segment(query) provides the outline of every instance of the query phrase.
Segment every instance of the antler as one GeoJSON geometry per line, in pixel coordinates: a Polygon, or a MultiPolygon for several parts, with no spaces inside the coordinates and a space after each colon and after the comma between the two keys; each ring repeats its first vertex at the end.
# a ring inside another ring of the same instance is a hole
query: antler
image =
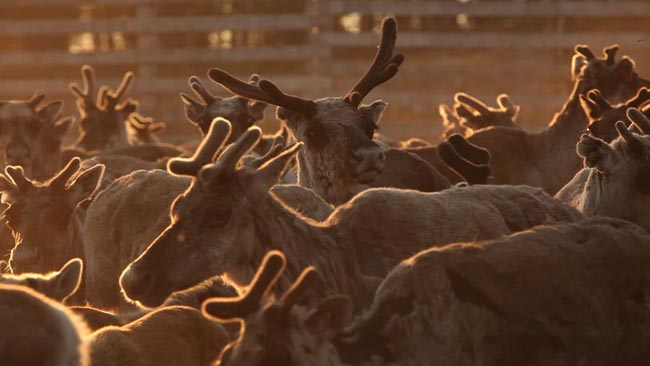
{"type": "Polygon", "coordinates": [[[600,91],[596,89],[591,89],[587,94],[587,98],[594,103],[604,111],[604,110],[611,109],[612,107],[610,103],[601,95],[600,91]]]}
{"type": "Polygon", "coordinates": [[[319,278],[318,274],[314,266],[309,266],[303,270],[299,277],[285,294],[282,298],[282,304],[285,309],[289,309],[293,306],[300,302],[300,301],[311,287],[314,282],[319,278]]]}
{"type": "Polygon", "coordinates": [[[23,191],[33,187],[33,183],[26,178],[23,168],[20,166],[5,166],[5,176],[8,176],[14,183],[18,190],[23,191]]]}
{"type": "Polygon", "coordinates": [[[627,111],[627,115],[630,120],[646,135],[650,135],[650,119],[647,118],[643,112],[636,108],[629,108],[627,111]]]}
{"type": "Polygon", "coordinates": [[[261,136],[261,130],[257,127],[251,127],[239,137],[236,142],[229,145],[221,154],[215,163],[201,168],[198,174],[201,180],[205,182],[212,182],[217,177],[227,176],[233,173],[240,159],[254,147],[258,142],[261,136]]]}
{"type": "Polygon", "coordinates": [[[34,109],[45,99],[45,95],[40,91],[38,91],[34,93],[34,94],[27,103],[28,105],[34,109]]]}
{"type": "Polygon", "coordinates": [[[205,165],[211,163],[213,158],[217,151],[230,136],[231,128],[231,124],[225,119],[218,117],[215,122],[211,124],[208,132],[199,146],[191,158],[178,158],[170,159],[167,166],[167,170],[177,175],[196,176],[200,169],[205,165]]]}
{"type": "Polygon", "coordinates": [[[615,56],[619,49],[619,45],[613,45],[603,49],[605,50],[603,51],[605,58],[605,60],[606,64],[610,66],[614,64],[615,60],[615,56]]]}
{"type": "Polygon", "coordinates": [[[145,117],[137,113],[134,113],[129,116],[128,123],[136,130],[143,133],[154,133],[163,130],[167,125],[163,122],[155,122],[152,117],[145,117]]]}
{"type": "Polygon", "coordinates": [[[70,91],[79,99],[83,101],[85,108],[97,107],[93,96],[94,92],[95,84],[95,73],[93,67],[89,65],[82,65],[81,72],[84,88],[82,92],[76,83],[71,83],[69,86],[70,91]]]}
{"type": "Polygon", "coordinates": [[[576,52],[584,56],[587,60],[588,61],[590,61],[595,58],[595,56],[591,49],[586,45],[577,45],[575,48],[575,52],[576,52]]]}
{"type": "Polygon", "coordinates": [[[354,107],[358,107],[361,102],[370,92],[373,89],[379,85],[391,79],[397,72],[404,59],[402,54],[393,55],[393,51],[395,46],[397,35],[397,24],[395,18],[385,18],[382,25],[382,35],[379,47],[372,64],[366,72],[356,83],[349,92],[345,95],[344,99],[354,107]]]}
{"type": "Polygon", "coordinates": [[[490,113],[489,107],[484,103],[476,98],[469,95],[465,93],[459,92],[454,97],[455,102],[469,106],[474,109],[482,115],[490,113]]]}
{"type": "Polygon", "coordinates": [[[225,320],[239,318],[243,318],[259,309],[260,304],[262,300],[276,282],[286,266],[286,260],[284,254],[275,250],[267,253],[250,285],[246,294],[234,299],[230,298],[209,300],[205,302],[202,307],[203,312],[215,317],[225,320]]]}
{"type": "Polygon", "coordinates": [[[634,155],[640,158],[646,158],[645,148],[642,142],[633,135],[628,129],[624,122],[619,121],[615,123],[615,127],[619,135],[626,143],[634,155]]]}
{"type": "Polygon", "coordinates": [[[204,86],[199,78],[195,76],[189,77],[189,82],[190,86],[195,93],[208,105],[214,102],[216,99],[204,86]]]}
{"type": "Polygon", "coordinates": [[[248,83],[238,79],[225,71],[216,68],[209,70],[208,75],[212,80],[218,83],[231,92],[239,96],[264,102],[286,108],[300,113],[309,117],[315,113],[316,105],[314,101],[296,96],[287,94],[281,91],[275,84],[268,80],[264,79],[259,81],[257,85],[250,82],[248,83]]]}
{"type": "Polygon", "coordinates": [[[105,106],[108,108],[113,108],[117,105],[124,94],[133,82],[134,74],[132,71],[127,71],[124,75],[122,80],[117,90],[113,92],[109,89],[107,89],[104,95],[102,100],[105,101],[105,106]]]}
{"type": "Polygon", "coordinates": [[[445,141],[440,143],[437,148],[438,155],[448,166],[451,169],[459,174],[469,185],[480,184],[487,184],[491,171],[491,170],[488,164],[477,165],[465,159],[457,153],[453,146],[448,142],[445,141]]]}
{"type": "Polygon", "coordinates": [[[68,180],[79,170],[81,161],[79,157],[74,157],[68,162],[64,168],[57,173],[54,177],[49,180],[49,186],[55,189],[59,190],[63,190],[68,180]]]}
{"type": "Polygon", "coordinates": [[[635,97],[634,97],[630,100],[627,102],[627,106],[630,107],[638,108],[650,99],[650,89],[646,87],[642,87],[638,92],[635,97]]]}

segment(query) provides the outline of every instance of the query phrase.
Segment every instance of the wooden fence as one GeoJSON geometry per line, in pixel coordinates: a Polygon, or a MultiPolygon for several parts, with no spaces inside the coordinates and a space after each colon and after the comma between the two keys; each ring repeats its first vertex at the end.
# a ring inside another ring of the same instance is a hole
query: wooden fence
{"type": "MultiPolygon", "coordinates": [[[[73,99],[67,88],[68,83],[80,80],[79,69],[84,63],[95,66],[99,81],[115,86],[125,71],[134,69],[137,80],[128,94],[141,101],[143,113],[168,122],[167,140],[174,141],[185,139],[194,130],[185,122],[178,92],[188,91],[187,78],[191,75],[201,76],[215,93],[226,95],[216,85],[212,87],[205,76],[207,69],[217,66],[243,77],[256,72],[276,82],[287,91],[309,97],[319,97],[343,94],[363,72],[372,58],[378,39],[378,29],[382,16],[393,15],[399,20],[398,51],[406,54],[406,61],[397,77],[367,98],[383,98],[391,104],[382,123],[385,134],[401,137],[416,135],[432,138],[440,132],[437,104],[451,102],[454,93],[463,90],[491,101],[501,92],[508,92],[514,101],[522,106],[521,119],[527,128],[541,128],[561,106],[570,89],[569,66],[573,46],[578,43],[590,44],[595,51],[614,42],[621,46],[621,54],[628,54],[637,61],[638,72],[647,77],[650,73],[650,5],[647,0],[615,1],[595,1],[449,0],[435,1],[277,0],[22,0],[0,3],[0,99],[26,99],[36,90],[44,90],[50,98],[64,98],[68,113],[75,113],[73,99]]],[[[269,130],[273,129],[273,112],[267,113],[269,130]]]]}

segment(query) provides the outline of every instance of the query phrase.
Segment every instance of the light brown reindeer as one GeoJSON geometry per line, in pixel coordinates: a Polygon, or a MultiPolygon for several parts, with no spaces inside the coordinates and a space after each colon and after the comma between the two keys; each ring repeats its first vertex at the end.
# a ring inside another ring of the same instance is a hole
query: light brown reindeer
{"type": "Polygon", "coordinates": [[[645,264],[650,260],[649,234],[637,226],[622,220],[595,217],[583,222],[536,227],[528,231],[489,241],[457,244],[425,250],[405,260],[391,271],[377,290],[372,306],[363,316],[353,321],[351,300],[338,294],[307,303],[308,294],[318,288],[318,274],[313,267],[306,268],[287,291],[281,291],[278,297],[269,299],[270,288],[280,278],[286,261],[281,253],[270,252],[246,294],[238,299],[213,299],[204,304],[203,311],[223,322],[240,321],[244,333],[222,351],[219,365],[230,366],[294,365],[311,366],[377,365],[425,366],[506,365],[642,365],[650,354],[648,329],[650,317],[647,307],[650,294],[650,271],[645,264]]]}
{"type": "Polygon", "coordinates": [[[25,286],[56,301],[63,302],[77,291],[81,282],[83,267],[83,262],[78,258],[74,258],[69,261],[58,270],[46,274],[34,273],[25,273],[18,275],[0,273],[0,284],[8,284],[25,286]]]}
{"type": "Polygon", "coordinates": [[[574,207],[588,216],[608,216],[628,220],[650,230],[650,120],[637,108],[629,108],[627,114],[632,124],[629,129],[622,120],[614,125],[620,137],[609,143],[584,133],[577,145],[577,153],[584,163],[584,168],[575,175],[573,179],[556,194],[557,198],[574,207]],[[633,133],[630,129],[638,129],[642,134],[633,133]]]}
{"type": "Polygon", "coordinates": [[[304,143],[298,155],[298,183],[314,191],[330,203],[336,205],[344,203],[357,193],[369,187],[393,187],[417,189],[424,191],[436,191],[450,187],[448,181],[423,161],[412,155],[396,149],[385,150],[372,140],[380,118],[387,105],[385,101],[376,101],[368,105],[361,105],[362,100],[377,86],[391,79],[397,72],[404,58],[401,54],[393,54],[397,35],[397,25],[394,18],[386,18],[382,26],[382,35],[378,51],[369,69],[343,97],[330,97],[312,100],[286,94],[268,80],[260,80],[256,85],[237,79],[221,69],[211,69],[208,74],[211,79],[237,95],[278,106],[276,116],[288,129],[295,140],[304,143]],[[421,174],[410,174],[416,170],[421,174]]]}
{"type": "Polygon", "coordinates": [[[193,178],[190,187],[175,200],[170,210],[171,223],[123,273],[120,282],[125,295],[147,306],[157,306],[172,292],[188,287],[207,277],[222,274],[234,286],[241,286],[247,283],[266,252],[271,249],[281,249],[290,259],[287,281],[294,279],[305,265],[316,265],[323,274],[327,285],[324,290],[340,292],[353,296],[359,309],[372,297],[373,281],[384,275],[399,261],[424,248],[456,241],[493,238],[540,224],[575,220],[582,216],[536,188],[503,186],[476,186],[451,189],[435,193],[424,193],[412,190],[384,189],[377,188],[364,191],[346,204],[338,207],[325,221],[319,222],[306,218],[279,201],[269,189],[277,183],[301,145],[293,146],[258,168],[240,165],[239,161],[259,140],[261,132],[254,126],[223,152],[216,162],[200,168],[193,164],[187,170],[183,162],[171,161],[170,168],[193,178]]]}

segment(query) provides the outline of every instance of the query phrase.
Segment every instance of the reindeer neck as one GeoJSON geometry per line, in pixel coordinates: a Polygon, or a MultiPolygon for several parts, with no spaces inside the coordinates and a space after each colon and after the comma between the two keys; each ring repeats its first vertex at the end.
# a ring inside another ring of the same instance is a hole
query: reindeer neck
{"type": "Polygon", "coordinates": [[[313,175],[310,171],[306,157],[302,151],[298,155],[298,184],[305,187],[309,188],[321,197],[328,203],[335,206],[341,205],[351,199],[354,195],[367,188],[354,182],[347,182],[342,179],[338,179],[330,177],[318,177],[313,175]]]}
{"type": "Polygon", "coordinates": [[[587,128],[588,119],[581,106],[579,96],[587,92],[591,89],[590,83],[582,78],[575,82],[575,84],[571,94],[559,113],[555,115],[548,128],[545,132],[547,136],[552,137],[548,141],[566,141],[570,140],[572,144],[576,143],[581,133],[587,128]]]}
{"type": "Polygon", "coordinates": [[[254,213],[256,244],[255,254],[252,262],[259,264],[266,253],[271,249],[281,250],[287,258],[287,265],[284,277],[277,286],[279,291],[287,290],[291,284],[300,274],[302,270],[308,266],[312,265],[318,268],[326,283],[327,293],[337,292],[350,293],[352,288],[361,286],[360,274],[354,254],[351,249],[339,244],[332,229],[302,216],[289,208],[269,194],[255,205],[254,213]]]}

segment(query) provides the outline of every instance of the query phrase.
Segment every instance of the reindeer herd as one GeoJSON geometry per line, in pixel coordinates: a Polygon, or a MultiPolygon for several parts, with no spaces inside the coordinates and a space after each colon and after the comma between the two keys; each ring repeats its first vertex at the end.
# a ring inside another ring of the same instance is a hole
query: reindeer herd
{"type": "Polygon", "coordinates": [[[546,129],[531,134],[517,120],[519,109],[507,94],[498,95],[495,108],[465,93],[455,94],[455,106],[439,106],[445,131],[436,145],[416,137],[402,142],[377,133],[386,102],[361,103],[372,90],[396,76],[405,58],[394,52],[397,36],[396,19],[386,18],[377,53],[368,70],[345,95],[312,100],[285,93],[271,81],[254,74],[246,81],[215,67],[206,75],[234,95],[224,98],[212,95],[196,75],[188,79],[194,95],[180,93],[187,118],[203,135],[200,144],[166,145],[156,135],[165,125],[138,113],[139,102],[124,97],[135,76],[128,72],[116,90],[97,84],[93,67],[81,67],[83,86],[70,85],[80,115],[78,141],[67,147],[63,143],[74,118],[61,115],[62,104],[37,93],[29,101],[0,101],[0,156],[5,169],[0,178],[4,224],[0,230],[0,319],[0,365],[96,366],[283,365],[641,365],[650,362],[650,107],[650,81],[638,77],[631,58],[616,59],[617,46],[606,48],[601,59],[585,46],[576,46],[571,66],[572,93],[546,129]],[[282,130],[265,136],[257,126],[268,105],[274,105],[282,130]]]}

